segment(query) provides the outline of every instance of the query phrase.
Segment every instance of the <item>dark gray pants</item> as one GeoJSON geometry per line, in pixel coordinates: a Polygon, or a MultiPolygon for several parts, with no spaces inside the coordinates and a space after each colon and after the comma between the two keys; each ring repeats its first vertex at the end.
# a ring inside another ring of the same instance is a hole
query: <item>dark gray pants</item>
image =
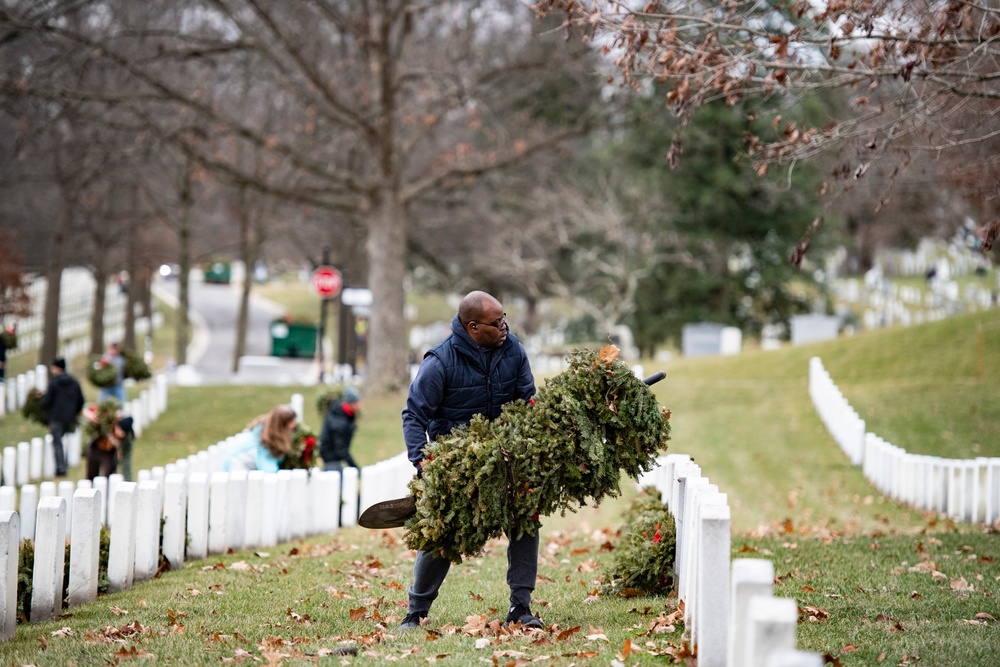
{"type": "MultiPolygon", "coordinates": [[[[507,573],[507,583],[510,588],[510,603],[528,609],[536,582],[539,544],[539,536],[537,530],[534,535],[524,535],[520,539],[511,541],[507,551],[508,564],[507,573]]],[[[448,559],[422,550],[418,552],[414,567],[414,582],[408,591],[409,597],[408,612],[426,615],[437,596],[451,565],[448,559]]]]}
{"type": "Polygon", "coordinates": [[[67,473],[67,459],[65,453],[63,442],[63,438],[67,430],[66,426],[59,422],[53,421],[49,423],[49,431],[51,435],[54,457],[56,476],[65,476],[67,473]]]}

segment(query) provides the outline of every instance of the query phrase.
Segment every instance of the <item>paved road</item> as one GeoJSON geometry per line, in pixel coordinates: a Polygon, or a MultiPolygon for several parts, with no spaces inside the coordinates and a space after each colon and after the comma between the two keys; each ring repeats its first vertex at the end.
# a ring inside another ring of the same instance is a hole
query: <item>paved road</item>
{"type": "MultiPolygon", "coordinates": [[[[190,285],[191,317],[194,333],[188,348],[188,365],[177,370],[174,380],[179,384],[219,384],[242,383],[267,384],[310,384],[315,382],[318,375],[313,360],[270,357],[271,343],[269,324],[273,318],[282,314],[281,307],[265,299],[251,295],[249,321],[245,353],[238,374],[231,371],[239,302],[239,285],[207,284],[192,278],[190,285]]],[[[158,296],[172,304],[176,304],[178,285],[176,280],[160,280],[154,287],[158,296]]]]}

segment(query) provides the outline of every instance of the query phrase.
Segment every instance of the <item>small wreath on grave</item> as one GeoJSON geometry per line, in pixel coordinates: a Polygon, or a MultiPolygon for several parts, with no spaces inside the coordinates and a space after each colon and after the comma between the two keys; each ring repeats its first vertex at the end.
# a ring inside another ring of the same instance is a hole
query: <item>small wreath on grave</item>
{"type": "Polygon", "coordinates": [[[676,555],[676,534],[674,521],[667,505],[662,502],[660,492],[653,487],[645,487],[630,507],[625,517],[620,540],[615,546],[613,564],[601,590],[602,594],[629,597],[640,595],[665,595],[670,593],[674,586],[673,568],[676,555]]]}
{"type": "Polygon", "coordinates": [[[279,468],[284,469],[308,469],[314,467],[316,462],[315,451],[318,439],[307,425],[297,423],[292,433],[290,451],[281,462],[279,468]]]}

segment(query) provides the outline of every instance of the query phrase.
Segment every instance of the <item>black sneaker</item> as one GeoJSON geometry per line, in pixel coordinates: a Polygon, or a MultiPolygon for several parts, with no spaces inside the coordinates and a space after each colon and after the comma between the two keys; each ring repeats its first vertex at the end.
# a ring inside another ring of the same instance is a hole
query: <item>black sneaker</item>
{"type": "Polygon", "coordinates": [[[508,624],[516,622],[520,623],[522,627],[529,628],[544,629],[544,625],[540,619],[533,615],[529,609],[522,606],[516,605],[511,607],[507,615],[506,622],[508,624]]]}
{"type": "Polygon", "coordinates": [[[399,629],[402,630],[418,629],[421,625],[421,621],[426,618],[427,614],[420,612],[411,612],[406,615],[400,624],[399,629]]]}

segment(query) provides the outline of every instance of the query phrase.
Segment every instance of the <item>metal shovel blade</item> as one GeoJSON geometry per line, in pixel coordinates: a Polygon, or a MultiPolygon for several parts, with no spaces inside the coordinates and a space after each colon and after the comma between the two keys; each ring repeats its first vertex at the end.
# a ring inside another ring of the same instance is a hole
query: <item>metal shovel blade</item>
{"type": "Polygon", "coordinates": [[[389,500],[376,503],[367,508],[358,519],[358,524],[364,528],[373,529],[382,529],[400,527],[404,525],[408,519],[416,513],[416,496],[407,496],[407,497],[389,500]]]}

